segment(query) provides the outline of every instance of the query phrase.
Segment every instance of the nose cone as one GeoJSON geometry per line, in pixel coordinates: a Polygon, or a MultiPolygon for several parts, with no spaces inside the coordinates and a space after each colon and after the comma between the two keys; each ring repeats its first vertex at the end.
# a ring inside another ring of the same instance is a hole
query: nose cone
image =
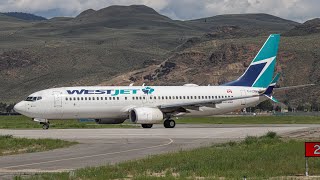
{"type": "Polygon", "coordinates": [[[22,114],[26,111],[25,103],[24,102],[20,102],[14,106],[14,110],[19,113],[22,114]]]}

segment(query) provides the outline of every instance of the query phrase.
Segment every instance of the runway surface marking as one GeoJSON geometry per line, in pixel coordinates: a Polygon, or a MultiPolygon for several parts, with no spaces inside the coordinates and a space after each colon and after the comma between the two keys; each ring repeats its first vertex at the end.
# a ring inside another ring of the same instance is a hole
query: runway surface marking
{"type": "Polygon", "coordinates": [[[173,139],[169,138],[167,139],[170,140],[168,143],[152,146],[148,147],[132,149],[121,151],[109,153],[107,153],[92,155],[84,156],[71,158],[56,160],[47,161],[43,162],[33,163],[19,165],[13,166],[4,167],[3,169],[13,168],[27,166],[43,164],[48,163],[64,161],[79,159],[90,158],[100,156],[111,155],[123,153],[135,151],[150,149],[165,146],[167,146],[173,143],[174,141],[173,139]]]}

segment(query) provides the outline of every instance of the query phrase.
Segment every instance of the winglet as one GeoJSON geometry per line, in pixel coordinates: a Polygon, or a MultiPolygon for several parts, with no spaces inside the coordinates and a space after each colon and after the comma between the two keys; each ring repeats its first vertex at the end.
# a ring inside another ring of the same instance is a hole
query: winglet
{"type": "Polygon", "coordinates": [[[266,95],[271,95],[273,92],[274,87],[275,87],[277,82],[278,82],[279,79],[281,74],[279,73],[277,73],[275,77],[274,77],[272,81],[264,93],[266,95]]]}
{"type": "Polygon", "coordinates": [[[279,73],[277,73],[275,77],[274,77],[272,81],[266,90],[263,94],[271,100],[276,103],[279,103],[279,101],[275,98],[272,96],[274,87],[275,87],[277,82],[278,82],[279,79],[281,74],[279,73]]]}

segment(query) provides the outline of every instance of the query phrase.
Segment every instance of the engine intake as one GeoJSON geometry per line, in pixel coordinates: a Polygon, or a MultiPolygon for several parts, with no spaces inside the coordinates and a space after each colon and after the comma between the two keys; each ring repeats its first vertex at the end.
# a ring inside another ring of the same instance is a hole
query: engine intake
{"type": "Polygon", "coordinates": [[[132,123],[143,124],[154,124],[161,123],[164,118],[164,116],[162,112],[157,108],[153,108],[141,107],[139,108],[135,108],[130,111],[129,118],[132,123]]]}

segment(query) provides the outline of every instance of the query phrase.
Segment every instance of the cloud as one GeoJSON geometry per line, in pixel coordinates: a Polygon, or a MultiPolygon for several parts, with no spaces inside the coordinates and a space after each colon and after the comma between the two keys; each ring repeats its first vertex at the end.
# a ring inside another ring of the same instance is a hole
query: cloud
{"type": "Polygon", "coordinates": [[[316,0],[235,0],[158,0],[0,0],[0,11],[4,12],[13,11],[19,11],[39,14],[47,17],[60,16],[75,16],[87,9],[91,8],[97,10],[112,5],[122,5],[143,4],[151,7],[160,13],[175,19],[180,19],[184,20],[189,19],[193,19],[223,14],[254,13],[266,13],[301,22],[320,16],[320,12],[318,8],[320,5],[320,1],[316,0]]]}

